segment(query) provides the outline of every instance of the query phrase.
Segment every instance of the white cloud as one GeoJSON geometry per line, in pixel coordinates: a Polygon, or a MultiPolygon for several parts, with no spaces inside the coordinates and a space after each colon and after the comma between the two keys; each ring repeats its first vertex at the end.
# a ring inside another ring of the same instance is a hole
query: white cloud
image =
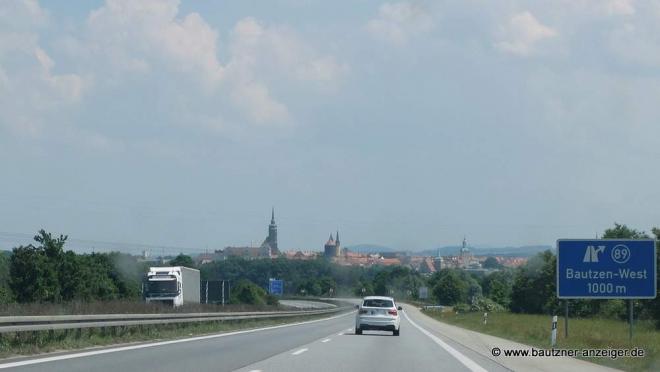
{"type": "MultiPolygon", "coordinates": [[[[290,124],[296,120],[285,103],[289,89],[294,83],[296,91],[305,92],[336,86],[349,69],[332,55],[321,53],[306,40],[289,27],[266,25],[251,17],[240,20],[224,37],[198,13],[181,14],[179,0],[106,0],[103,5],[89,13],[84,23],[77,26],[69,25],[68,35],[34,0],[0,2],[0,110],[0,125],[23,128],[36,134],[41,128],[40,120],[55,112],[71,114],[70,109],[88,93],[95,100],[97,94],[112,94],[112,101],[122,106],[122,99],[135,96],[135,82],[164,81],[177,88],[144,93],[162,103],[151,113],[160,118],[186,118],[205,117],[224,118],[215,126],[256,124],[261,127],[270,124],[290,124]],[[53,31],[61,33],[50,38],[54,44],[40,46],[39,33],[53,31]],[[221,63],[220,52],[223,41],[227,43],[226,53],[221,63]],[[62,57],[69,63],[57,64],[62,57]]],[[[204,128],[209,124],[185,119],[184,122],[204,128]]]]}
{"type": "Polygon", "coordinates": [[[347,65],[338,63],[334,57],[327,55],[320,55],[294,32],[287,27],[266,27],[253,18],[249,17],[241,20],[236,24],[232,33],[231,50],[231,60],[228,67],[241,70],[248,67],[254,71],[258,67],[262,69],[274,68],[290,77],[305,81],[312,81],[332,83],[342,78],[348,70],[347,65]]]}
{"type": "Polygon", "coordinates": [[[64,108],[77,103],[82,97],[86,82],[80,75],[71,73],[56,73],[52,70],[57,65],[40,44],[37,30],[48,21],[47,13],[34,1],[0,2],[0,55],[0,127],[6,128],[20,134],[38,135],[45,126],[49,125],[46,118],[64,108]]]}
{"type": "Polygon", "coordinates": [[[219,34],[198,13],[191,13],[180,18],[178,0],[137,2],[129,0],[107,0],[105,5],[91,14],[87,22],[90,34],[87,48],[100,56],[109,58],[121,70],[143,73],[156,70],[163,64],[173,71],[189,75],[197,75],[209,89],[208,94],[220,90],[228,93],[236,107],[253,123],[260,124],[290,120],[290,114],[285,104],[274,97],[268,84],[268,79],[273,76],[280,76],[299,81],[333,85],[345,71],[345,66],[337,63],[332,56],[319,55],[293,31],[284,27],[266,27],[251,16],[238,21],[229,35],[229,48],[225,66],[220,62],[218,54],[219,34]]]}
{"type": "Polygon", "coordinates": [[[624,16],[636,14],[636,9],[634,0],[563,0],[559,7],[566,9],[570,9],[572,12],[577,11],[594,15],[611,16],[624,16]]]}
{"type": "Polygon", "coordinates": [[[256,82],[249,82],[245,83],[238,83],[232,92],[232,99],[236,104],[240,108],[245,111],[254,122],[260,124],[271,122],[286,122],[289,118],[288,109],[282,104],[274,100],[270,95],[267,87],[263,84],[256,82]]]}
{"type": "Polygon", "coordinates": [[[495,47],[499,50],[522,56],[527,56],[533,53],[537,44],[543,40],[553,38],[559,35],[557,31],[540,23],[528,10],[520,13],[515,14],[501,30],[502,37],[500,41],[495,43],[495,47]]]}
{"type": "Polygon", "coordinates": [[[345,74],[348,69],[346,65],[340,64],[331,56],[319,55],[290,29],[282,27],[266,27],[251,16],[238,21],[231,34],[230,51],[230,60],[227,66],[227,78],[232,87],[232,99],[255,123],[277,122],[281,123],[290,119],[290,114],[286,106],[273,97],[264,81],[268,79],[268,75],[282,75],[302,83],[311,82],[325,86],[334,86],[345,74]]]}
{"type": "Polygon", "coordinates": [[[208,25],[198,13],[190,13],[181,19],[177,19],[179,0],[162,1],[158,0],[135,1],[127,0],[107,0],[104,6],[92,12],[87,20],[91,50],[102,56],[106,56],[118,66],[127,70],[143,71],[150,69],[151,65],[164,62],[171,68],[188,73],[199,73],[199,77],[212,84],[221,81],[225,70],[217,58],[217,32],[208,25]]]}
{"type": "Polygon", "coordinates": [[[383,41],[396,45],[405,45],[411,37],[428,32],[434,27],[433,19],[425,8],[418,3],[404,2],[386,3],[380,6],[378,13],[376,17],[368,21],[366,28],[371,35],[377,39],[383,41]]]}
{"type": "Polygon", "coordinates": [[[635,14],[636,11],[632,0],[610,0],[605,2],[604,6],[606,13],[613,15],[630,15],[635,14]]]}

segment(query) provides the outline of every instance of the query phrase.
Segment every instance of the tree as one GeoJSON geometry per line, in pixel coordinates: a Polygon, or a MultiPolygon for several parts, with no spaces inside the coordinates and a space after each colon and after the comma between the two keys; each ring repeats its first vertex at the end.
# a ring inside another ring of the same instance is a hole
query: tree
{"type": "Polygon", "coordinates": [[[445,305],[456,305],[454,304],[465,302],[467,295],[468,285],[463,281],[459,277],[454,270],[447,270],[444,275],[442,275],[432,290],[433,295],[436,297],[440,304],[445,305]]]}
{"type": "MultiPolygon", "coordinates": [[[[658,292],[655,299],[651,300],[645,302],[645,310],[649,312],[652,317],[656,320],[656,327],[660,330],[660,275],[656,277],[657,285],[656,287],[658,292]]],[[[651,232],[655,235],[656,243],[656,252],[660,251],[660,228],[654,227],[651,232]]],[[[660,253],[656,257],[656,268],[660,267],[660,253]]]]}
{"type": "Polygon", "coordinates": [[[196,267],[191,257],[182,253],[181,253],[173,259],[169,261],[169,265],[172,266],[183,266],[191,268],[195,268],[196,267]]]}
{"type": "Polygon", "coordinates": [[[629,228],[625,224],[621,224],[615,223],[615,227],[613,228],[606,229],[602,237],[604,239],[647,239],[650,237],[644,232],[629,228]]]}
{"type": "Polygon", "coordinates": [[[248,280],[240,280],[232,289],[230,301],[231,303],[240,304],[261,305],[265,305],[267,302],[267,294],[265,290],[248,280]]]}
{"type": "Polygon", "coordinates": [[[495,257],[488,257],[484,262],[482,265],[484,268],[491,269],[498,269],[503,267],[497,260],[495,257]]]}
{"type": "Polygon", "coordinates": [[[9,286],[10,276],[9,260],[8,255],[4,252],[0,252],[0,304],[5,304],[13,302],[13,294],[9,286]]]}
{"type": "Polygon", "coordinates": [[[512,289],[510,306],[511,311],[521,313],[554,313],[558,310],[559,306],[556,296],[556,257],[550,250],[538,254],[530,259],[527,264],[519,268],[516,272],[512,289]]]}
{"type": "Polygon", "coordinates": [[[511,301],[511,297],[513,281],[513,275],[511,270],[504,270],[495,272],[494,272],[484,277],[482,284],[484,295],[499,304],[505,307],[508,307],[511,301]]]}
{"type": "Polygon", "coordinates": [[[13,249],[13,253],[10,259],[10,280],[9,285],[18,302],[34,302],[55,301],[60,299],[58,276],[56,268],[49,262],[42,249],[29,245],[27,246],[21,246],[13,249]]]}
{"type": "Polygon", "coordinates": [[[96,253],[79,255],[71,251],[63,251],[67,237],[62,235],[57,238],[41,229],[34,239],[40,246],[31,245],[14,248],[9,264],[10,277],[8,283],[14,298],[19,302],[52,302],[78,300],[107,300],[121,298],[137,298],[141,276],[145,269],[137,264],[136,260],[128,255],[119,253],[96,253]]]}

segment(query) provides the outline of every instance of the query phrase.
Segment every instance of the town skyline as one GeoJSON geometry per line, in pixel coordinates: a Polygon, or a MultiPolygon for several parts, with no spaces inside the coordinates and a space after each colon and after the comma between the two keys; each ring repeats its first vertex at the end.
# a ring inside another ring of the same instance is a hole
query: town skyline
{"type": "Polygon", "coordinates": [[[549,245],[559,238],[592,238],[617,221],[648,231],[660,221],[659,194],[660,175],[654,172],[659,154],[655,139],[660,137],[657,68],[660,50],[652,36],[660,32],[656,6],[652,2],[607,1],[568,2],[559,8],[550,2],[516,1],[506,3],[387,1],[365,0],[346,8],[325,1],[224,2],[99,0],[94,2],[42,0],[4,1],[0,7],[0,167],[0,231],[30,235],[43,228],[83,240],[182,247],[244,244],[261,238],[262,224],[273,204],[280,213],[281,245],[287,247],[317,247],[319,239],[340,228],[344,242],[370,243],[414,250],[456,243],[468,234],[473,245],[549,245]]]}

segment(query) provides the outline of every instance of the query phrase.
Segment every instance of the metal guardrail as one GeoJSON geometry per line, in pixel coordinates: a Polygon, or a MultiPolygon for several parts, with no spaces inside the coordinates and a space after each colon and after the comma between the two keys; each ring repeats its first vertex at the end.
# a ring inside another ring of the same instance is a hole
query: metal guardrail
{"type": "Polygon", "coordinates": [[[320,315],[347,310],[347,307],[339,307],[330,309],[298,311],[244,312],[191,313],[151,314],[105,314],[83,315],[37,316],[16,316],[0,317],[0,334],[14,332],[56,330],[111,327],[197,322],[275,318],[299,316],[320,315]]]}

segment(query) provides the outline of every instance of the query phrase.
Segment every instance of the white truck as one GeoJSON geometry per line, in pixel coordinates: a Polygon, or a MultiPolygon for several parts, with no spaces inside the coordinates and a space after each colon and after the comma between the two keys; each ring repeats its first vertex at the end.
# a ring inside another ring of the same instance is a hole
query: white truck
{"type": "Polygon", "coordinates": [[[175,266],[173,267],[150,267],[146,277],[144,294],[147,303],[158,302],[170,305],[175,307],[190,303],[200,303],[200,274],[199,270],[181,266],[175,266]]]}

